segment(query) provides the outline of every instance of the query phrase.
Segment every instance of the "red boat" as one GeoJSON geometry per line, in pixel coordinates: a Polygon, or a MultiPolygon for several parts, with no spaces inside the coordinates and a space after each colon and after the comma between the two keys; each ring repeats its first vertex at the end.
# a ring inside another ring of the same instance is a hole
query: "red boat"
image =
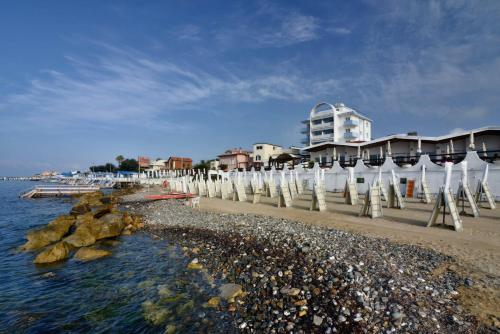
{"type": "Polygon", "coordinates": [[[196,196],[194,194],[186,193],[172,192],[167,194],[151,195],[146,195],[145,198],[148,199],[156,200],[167,199],[181,199],[192,198],[196,196]]]}

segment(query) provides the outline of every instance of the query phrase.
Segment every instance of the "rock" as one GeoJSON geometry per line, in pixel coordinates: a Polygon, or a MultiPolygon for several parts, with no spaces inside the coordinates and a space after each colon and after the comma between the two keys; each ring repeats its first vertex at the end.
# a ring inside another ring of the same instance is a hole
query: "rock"
{"type": "Polygon", "coordinates": [[[164,334],[175,334],[176,332],[176,326],[174,324],[170,324],[166,326],[164,334]]]}
{"type": "Polygon", "coordinates": [[[111,237],[115,237],[120,235],[125,225],[124,224],[122,218],[122,214],[114,213],[109,213],[100,218],[97,223],[93,224],[93,229],[95,236],[97,240],[111,237]]]}
{"type": "Polygon", "coordinates": [[[226,300],[239,296],[243,291],[242,286],[237,284],[231,283],[230,283],[222,285],[219,289],[220,291],[219,297],[226,300]]]}
{"type": "Polygon", "coordinates": [[[111,255],[111,252],[104,250],[96,249],[92,247],[82,247],[75,253],[74,258],[81,261],[88,261],[95,260],[99,258],[111,255]]]}
{"type": "Polygon", "coordinates": [[[98,219],[105,215],[109,213],[116,212],[118,211],[114,205],[101,205],[92,210],[93,216],[94,218],[98,219]]]}
{"type": "Polygon", "coordinates": [[[169,289],[167,285],[159,285],[158,287],[157,285],[158,293],[161,297],[170,297],[174,295],[172,291],[169,289]]]}
{"type": "Polygon", "coordinates": [[[343,315],[339,315],[338,318],[338,322],[342,323],[346,321],[347,320],[343,315]]]}
{"type": "Polygon", "coordinates": [[[59,261],[65,259],[69,256],[70,250],[70,245],[63,241],[61,241],[49,247],[37,255],[33,263],[39,264],[48,263],[59,261]]]}
{"type": "Polygon", "coordinates": [[[46,226],[40,229],[31,231],[28,232],[26,237],[28,241],[20,248],[23,250],[33,250],[41,248],[46,246],[52,243],[60,240],[69,230],[76,220],[70,216],[62,216],[52,221],[46,226]]]}
{"type": "Polygon", "coordinates": [[[194,308],[195,304],[193,300],[190,300],[177,308],[177,314],[182,316],[183,315],[190,313],[191,313],[192,309],[194,308]]]}
{"type": "Polygon", "coordinates": [[[316,326],[320,326],[322,324],[323,320],[323,318],[316,315],[314,315],[313,318],[313,324],[316,326]]]}
{"type": "Polygon", "coordinates": [[[401,319],[402,318],[402,314],[399,312],[392,312],[391,314],[391,318],[393,321],[397,321],[401,319]]]}
{"type": "Polygon", "coordinates": [[[84,214],[91,211],[91,209],[89,205],[87,204],[81,204],[73,207],[70,212],[70,215],[72,215],[76,216],[84,214]]]}
{"type": "Polygon", "coordinates": [[[202,264],[197,262],[196,258],[195,260],[191,261],[188,265],[187,268],[191,270],[199,270],[203,268],[202,264]]]}
{"type": "Polygon", "coordinates": [[[297,288],[292,288],[284,287],[279,291],[283,294],[286,294],[290,296],[297,296],[300,292],[301,290],[297,288]]]}
{"type": "Polygon", "coordinates": [[[64,239],[64,241],[74,247],[80,247],[89,246],[95,243],[96,239],[93,234],[89,226],[85,225],[83,225],[78,227],[74,233],[64,239]]]}
{"type": "Polygon", "coordinates": [[[126,236],[132,235],[132,230],[130,229],[125,228],[122,232],[121,235],[126,236]]]}
{"type": "Polygon", "coordinates": [[[473,286],[473,282],[472,279],[468,278],[466,278],[465,281],[465,285],[470,287],[473,286]]]}
{"type": "Polygon", "coordinates": [[[208,300],[207,305],[210,307],[218,307],[218,306],[220,302],[220,297],[213,297],[208,300]]]}
{"type": "Polygon", "coordinates": [[[155,304],[151,301],[145,301],[142,305],[143,311],[143,315],[146,321],[150,322],[154,325],[159,325],[165,322],[168,316],[172,313],[169,309],[163,308],[156,304],[155,304]]]}
{"type": "Polygon", "coordinates": [[[52,272],[48,272],[46,273],[42,275],[40,275],[44,278],[52,278],[56,277],[56,274],[52,272]]]}
{"type": "Polygon", "coordinates": [[[80,198],[76,206],[81,205],[87,205],[91,207],[97,207],[103,204],[100,200],[103,196],[104,195],[100,192],[96,192],[92,193],[86,193],[80,196],[80,198]]]}

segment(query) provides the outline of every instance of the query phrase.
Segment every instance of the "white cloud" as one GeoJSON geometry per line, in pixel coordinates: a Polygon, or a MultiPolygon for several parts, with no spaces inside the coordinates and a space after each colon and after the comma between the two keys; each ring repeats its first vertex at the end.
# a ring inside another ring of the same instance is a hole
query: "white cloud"
{"type": "Polygon", "coordinates": [[[31,80],[24,91],[0,97],[0,111],[3,116],[0,120],[7,120],[7,115],[39,125],[55,126],[84,121],[101,125],[131,124],[157,129],[190,129],[190,124],[181,124],[171,128],[168,115],[186,111],[206,112],[206,106],[215,105],[220,106],[227,102],[258,102],[269,100],[305,101],[311,99],[319,93],[325,93],[339,83],[333,80],[312,80],[293,70],[279,74],[256,75],[252,77],[241,77],[233,73],[214,74],[189,66],[152,58],[137,50],[100,43],[102,55],[91,58],[66,57],[72,69],[66,72],[47,70],[31,80]]]}
{"type": "Polygon", "coordinates": [[[337,27],[333,28],[328,28],[327,31],[335,34],[342,35],[347,35],[351,33],[351,30],[347,28],[343,27],[337,27]]]}
{"type": "Polygon", "coordinates": [[[225,25],[231,28],[223,28],[219,29],[214,32],[214,39],[221,45],[225,47],[233,47],[239,45],[244,45],[251,48],[274,47],[279,48],[302,43],[315,40],[321,38],[321,29],[319,19],[313,16],[304,14],[293,10],[278,7],[269,3],[265,3],[260,5],[258,9],[252,13],[246,12],[227,19],[231,21],[225,25]]]}
{"type": "Polygon", "coordinates": [[[197,26],[192,24],[188,24],[182,26],[175,29],[171,32],[175,37],[181,40],[194,41],[199,41],[202,39],[201,36],[201,29],[197,26]]]}

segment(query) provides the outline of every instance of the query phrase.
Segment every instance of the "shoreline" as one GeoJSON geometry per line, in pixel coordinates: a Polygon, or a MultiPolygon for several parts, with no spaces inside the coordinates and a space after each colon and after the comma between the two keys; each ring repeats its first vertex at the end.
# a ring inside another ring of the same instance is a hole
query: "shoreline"
{"type": "MultiPolygon", "coordinates": [[[[421,332],[476,332],[496,322],[488,313],[499,311],[487,304],[480,309],[465,308],[458,302],[471,295],[468,290],[488,288],[491,282],[485,278],[477,281],[461,276],[458,264],[452,257],[419,246],[398,244],[387,240],[270,216],[246,214],[229,214],[203,210],[193,210],[176,202],[135,202],[139,197],[140,192],[121,203],[134,213],[141,214],[146,224],[145,230],[159,237],[173,241],[184,247],[186,256],[199,263],[217,279],[241,285],[244,292],[242,297],[221,306],[223,310],[234,312],[234,325],[241,330],[281,330],[299,332],[378,332],[387,330],[421,332]],[[481,312],[486,312],[484,317],[478,316],[481,312]]],[[[476,296],[475,301],[485,296],[476,296]]]]}

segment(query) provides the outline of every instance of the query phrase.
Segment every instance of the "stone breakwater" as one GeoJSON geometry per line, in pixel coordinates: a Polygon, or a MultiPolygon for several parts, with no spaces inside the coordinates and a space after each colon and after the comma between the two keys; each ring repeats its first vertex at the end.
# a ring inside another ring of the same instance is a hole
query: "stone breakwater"
{"type": "Polygon", "coordinates": [[[452,258],[433,251],[415,246],[394,244],[383,239],[371,238],[341,231],[316,227],[283,219],[252,215],[200,212],[184,206],[179,202],[159,201],[128,203],[125,208],[143,216],[148,232],[182,246],[184,253],[191,258],[191,269],[205,268],[214,278],[242,289],[227,299],[214,296],[207,304],[232,313],[235,328],[242,332],[309,333],[381,333],[404,332],[435,333],[472,333],[489,331],[463,309],[458,302],[461,289],[472,282],[445,268],[453,262],[452,258]]]}
{"type": "Polygon", "coordinates": [[[81,196],[76,204],[67,215],[63,215],[51,221],[45,226],[29,231],[26,236],[27,242],[19,248],[24,251],[39,251],[33,262],[37,264],[43,264],[55,262],[67,259],[74,253],[74,258],[81,261],[88,261],[97,259],[112,254],[108,251],[96,247],[98,241],[125,235],[129,235],[138,229],[143,227],[140,217],[131,215],[118,209],[117,203],[119,197],[128,191],[117,192],[105,197],[102,192],[87,193],[81,196]]]}

